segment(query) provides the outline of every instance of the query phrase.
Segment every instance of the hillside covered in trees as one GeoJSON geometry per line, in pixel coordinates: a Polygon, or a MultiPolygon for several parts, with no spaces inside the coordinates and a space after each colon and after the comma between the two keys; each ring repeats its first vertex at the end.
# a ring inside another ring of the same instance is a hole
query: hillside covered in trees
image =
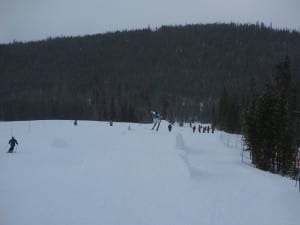
{"type": "Polygon", "coordinates": [[[205,25],[165,26],[154,30],[148,29],[108,33],[81,37],[62,37],[35,42],[0,45],[0,120],[53,119],[75,119],[133,121],[151,121],[150,110],[158,110],[163,117],[172,121],[186,121],[197,120],[206,121],[217,120],[219,107],[230,108],[232,117],[237,123],[232,129],[234,132],[240,123],[236,116],[240,113],[239,107],[253,91],[253,85],[258,92],[262,90],[266,81],[272,77],[274,65],[289,55],[291,73],[296,84],[300,81],[300,34],[294,31],[274,30],[261,24],[251,25],[223,24],[209,24],[205,25]],[[231,96],[233,108],[224,104],[224,96],[231,96]]]}

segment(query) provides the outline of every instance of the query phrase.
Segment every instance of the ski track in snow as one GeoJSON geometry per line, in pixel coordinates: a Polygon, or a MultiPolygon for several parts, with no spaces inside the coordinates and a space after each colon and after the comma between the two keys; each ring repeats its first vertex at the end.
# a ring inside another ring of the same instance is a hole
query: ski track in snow
{"type": "Polygon", "coordinates": [[[114,123],[111,128],[107,122],[78,121],[78,126],[73,126],[73,121],[28,121],[26,122],[1,122],[0,127],[1,136],[0,141],[0,225],[53,225],[57,224],[72,225],[94,225],[98,224],[113,225],[197,225],[201,224],[212,225],[298,225],[298,216],[300,212],[299,198],[300,194],[291,179],[255,169],[246,156],[241,163],[241,136],[231,135],[216,131],[214,134],[193,133],[191,128],[174,126],[171,133],[167,130],[167,123],[162,121],[159,131],[151,130],[153,124],[114,123]],[[11,134],[20,142],[16,154],[7,154],[8,144],[11,134]]]}

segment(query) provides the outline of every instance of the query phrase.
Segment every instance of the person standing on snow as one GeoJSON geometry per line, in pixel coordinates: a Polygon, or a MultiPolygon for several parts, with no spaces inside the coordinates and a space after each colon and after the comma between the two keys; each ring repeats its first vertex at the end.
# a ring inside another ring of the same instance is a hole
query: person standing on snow
{"type": "Polygon", "coordinates": [[[168,129],[170,133],[172,129],[172,125],[170,124],[169,123],[168,128],[168,129]]]}
{"type": "Polygon", "coordinates": [[[215,126],[213,124],[212,128],[212,132],[213,134],[215,130],[215,126]]]}
{"type": "Polygon", "coordinates": [[[8,153],[12,153],[16,144],[18,145],[18,142],[17,141],[13,136],[9,141],[8,143],[10,144],[10,149],[9,147],[8,153]]]}
{"type": "Polygon", "coordinates": [[[201,133],[201,128],[203,127],[199,124],[198,128],[198,132],[201,133]]]}

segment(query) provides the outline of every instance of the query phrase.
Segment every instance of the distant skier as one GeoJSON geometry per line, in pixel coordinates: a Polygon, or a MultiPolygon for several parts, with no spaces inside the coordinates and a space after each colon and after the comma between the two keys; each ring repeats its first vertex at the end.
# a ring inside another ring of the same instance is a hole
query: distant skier
{"type": "Polygon", "coordinates": [[[215,130],[215,126],[212,126],[212,132],[213,134],[215,130]]]}
{"type": "Polygon", "coordinates": [[[73,126],[77,126],[78,125],[78,121],[76,119],[73,124],[75,125],[73,126]]]}
{"type": "Polygon", "coordinates": [[[154,123],[159,121],[160,117],[159,113],[157,112],[152,112],[153,121],[154,123]]]}
{"type": "Polygon", "coordinates": [[[160,114],[158,112],[152,111],[153,123],[154,123],[152,129],[152,130],[156,129],[154,130],[158,131],[161,121],[160,114]]]}
{"type": "Polygon", "coordinates": [[[169,123],[168,128],[168,129],[170,133],[172,129],[172,125],[170,124],[169,123]]]}
{"type": "Polygon", "coordinates": [[[199,124],[198,128],[198,132],[201,133],[201,128],[202,128],[200,124],[199,124]]]}
{"type": "Polygon", "coordinates": [[[195,124],[192,129],[193,129],[193,133],[195,133],[196,128],[195,124]]]}
{"type": "Polygon", "coordinates": [[[13,136],[9,141],[8,143],[10,144],[10,149],[9,147],[8,153],[12,153],[16,144],[18,145],[18,142],[17,141],[13,136]]]}

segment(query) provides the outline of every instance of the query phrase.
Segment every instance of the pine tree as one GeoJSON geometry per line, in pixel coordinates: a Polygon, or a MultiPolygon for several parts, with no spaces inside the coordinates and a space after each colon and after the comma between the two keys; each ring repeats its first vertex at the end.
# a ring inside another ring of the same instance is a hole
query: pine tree
{"type": "Polygon", "coordinates": [[[258,160],[258,154],[256,151],[258,144],[258,137],[259,137],[257,129],[256,116],[256,97],[253,95],[245,109],[243,116],[243,130],[245,138],[246,143],[251,151],[252,164],[257,164],[258,160]]]}
{"type": "Polygon", "coordinates": [[[274,99],[273,89],[269,83],[267,83],[265,89],[264,93],[257,99],[257,105],[255,114],[256,126],[257,135],[256,140],[256,148],[255,152],[257,153],[257,159],[256,157],[258,167],[264,170],[269,170],[271,166],[270,162],[275,141],[275,133],[277,128],[276,125],[276,118],[274,115],[275,97],[274,99]]]}
{"type": "Polygon", "coordinates": [[[291,78],[290,65],[288,57],[285,60],[274,67],[274,71],[273,78],[274,84],[267,83],[262,94],[259,97],[253,96],[248,105],[244,114],[244,129],[246,141],[252,152],[252,162],[260,168],[266,170],[275,170],[275,163],[277,166],[275,172],[281,172],[284,174],[288,174],[292,166],[295,138],[293,130],[292,117],[293,107],[291,101],[291,90],[292,89],[291,78]]]}
{"type": "Polygon", "coordinates": [[[294,144],[293,135],[292,114],[291,93],[292,85],[291,80],[290,61],[288,57],[283,61],[275,66],[275,71],[273,75],[273,78],[275,82],[275,93],[276,101],[275,112],[277,123],[277,132],[276,136],[279,159],[279,163],[283,173],[286,174],[290,170],[293,160],[293,156],[294,150],[293,146],[294,144]]]}

